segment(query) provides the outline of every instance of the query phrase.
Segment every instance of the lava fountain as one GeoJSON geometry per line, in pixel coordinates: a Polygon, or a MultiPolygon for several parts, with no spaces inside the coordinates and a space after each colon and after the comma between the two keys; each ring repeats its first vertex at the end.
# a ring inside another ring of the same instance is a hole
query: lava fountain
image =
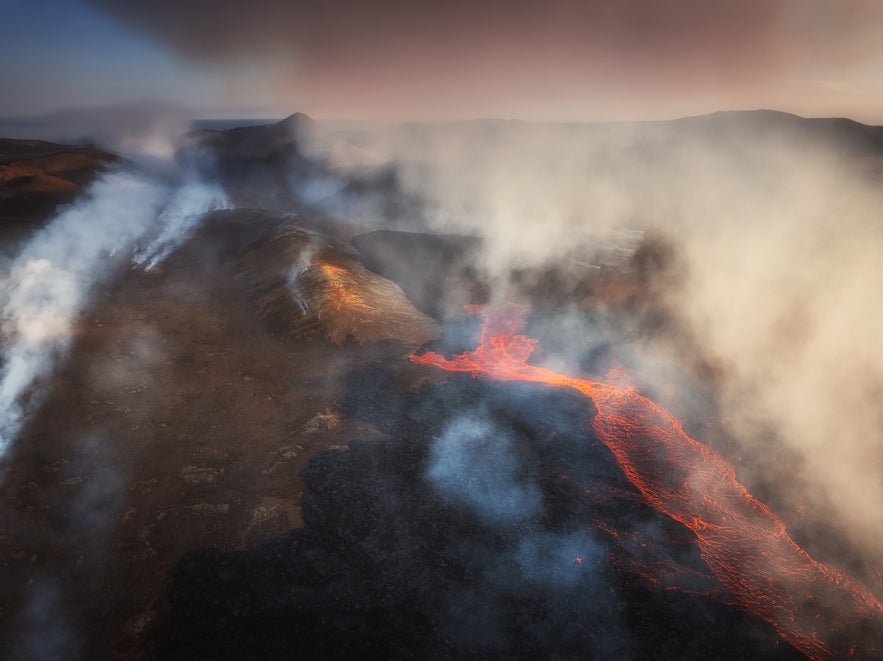
{"type": "Polygon", "coordinates": [[[836,568],[816,561],[788,536],[784,523],[740,484],[732,467],[718,453],[690,437],[671,413],[629,388],[564,375],[527,363],[538,341],[518,333],[523,329],[525,308],[511,304],[491,314],[476,306],[470,311],[484,314],[480,347],[448,359],[434,352],[410,356],[414,363],[501,380],[529,381],[576,389],[593,401],[598,411],[590,425],[596,437],[609,448],[621,468],[649,505],[687,527],[695,534],[702,557],[735,606],[770,623],[785,640],[811,658],[883,658],[883,606],[865,585],[836,568]]]}

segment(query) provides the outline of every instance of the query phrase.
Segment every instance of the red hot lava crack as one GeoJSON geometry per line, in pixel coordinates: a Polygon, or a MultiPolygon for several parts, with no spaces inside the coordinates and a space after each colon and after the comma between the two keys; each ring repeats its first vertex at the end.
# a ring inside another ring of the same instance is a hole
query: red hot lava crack
{"type": "Polygon", "coordinates": [[[733,597],[737,607],[770,623],[784,639],[811,658],[883,658],[883,606],[865,585],[832,566],[816,561],[789,537],[783,522],[739,483],[734,470],[718,453],[690,437],[671,413],[629,388],[559,374],[548,369],[527,364],[537,340],[518,334],[524,328],[524,307],[511,304],[496,312],[487,312],[476,306],[471,311],[484,314],[480,345],[475,350],[446,358],[434,352],[409,357],[415,363],[499,380],[528,381],[576,389],[593,401],[598,411],[591,424],[595,436],[609,448],[621,469],[650,505],[690,529],[696,536],[701,554],[717,580],[733,597]]]}

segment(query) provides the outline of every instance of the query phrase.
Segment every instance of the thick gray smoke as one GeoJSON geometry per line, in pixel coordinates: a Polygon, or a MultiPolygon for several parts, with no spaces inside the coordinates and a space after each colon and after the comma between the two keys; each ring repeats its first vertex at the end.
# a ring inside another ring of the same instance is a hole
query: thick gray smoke
{"type": "Polygon", "coordinates": [[[49,373],[58,359],[65,353],[76,333],[76,323],[95,285],[123,266],[138,242],[153,232],[156,238],[139,254],[141,261],[153,266],[173,249],[202,214],[226,203],[218,188],[205,185],[193,176],[182,185],[171,187],[143,173],[120,171],[105,175],[93,184],[81,200],[64,210],[26,244],[11,266],[2,288],[3,334],[3,361],[0,373],[0,457],[4,454],[17,435],[33,402],[37,381],[49,373]]]}
{"type": "Polygon", "coordinates": [[[361,144],[396,157],[405,191],[426,201],[426,218],[433,230],[476,234],[485,238],[484,266],[490,274],[497,302],[512,297],[512,270],[553,265],[591,279],[592,256],[605,241],[611,251],[629,248],[622,238],[646,233],[670,248],[677,272],[662,271],[640,287],[676,319],[681,338],[638,325],[616,328],[597,321],[608,301],[596,305],[593,325],[572,314],[558,331],[546,323],[543,359],[558,371],[574,372],[587,348],[604,344],[634,353],[650,372],[635,375],[663,391],[673,388],[672,376],[698,359],[715,369],[721,418],[763,483],[773,483],[791,508],[807,507],[866,549],[869,560],[883,551],[883,512],[875,504],[883,500],[878,468],[883,460],[883,423],[879,403],[883,387],[883,314],[879,303],[883,290],[883,226],[878,219],[883,197],[876,182],[881,166],[873,131],[854,123],[814,120],[762,112],[741,116],[722,116],[664,124],[588,126],[545,126],[506,122],[485,122],[376,132],[361,144]],[[684,337],[692,344],[693,355],[684,351],[684,337]]]}

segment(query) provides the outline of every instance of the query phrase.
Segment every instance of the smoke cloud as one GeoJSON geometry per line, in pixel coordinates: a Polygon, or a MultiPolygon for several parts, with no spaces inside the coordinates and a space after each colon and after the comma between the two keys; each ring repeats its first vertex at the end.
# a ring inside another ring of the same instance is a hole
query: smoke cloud
{"type": "Polygon", "coordinates": [[[576,279],[603,284],[601,255],[628,257],[651,239],[672,253],[667,265],[642,284],[644,299],[670,319],[665,327],[636,307],[628,314],[617,313],[604,302],[590,314],[567,311],[536,323],[546,364],[563,373],[594,365],[592,355],[621,356],[647,391],[675,399],[685,412],[713,410],[726,425],[742,480],[773,489],[792,512],[803,508],[865,549],[865,559],[873,563],[883,548],[883,515],[874,504],[883,498],[878,468],[883,460],[883,422],[878,401],[883,390],[883,358],[877,338],[883,336],[883,317],[878,303],[883,286],[879,257],[883,248],[883,230],[877,218],[883,199],[873,176],[879,169],[872,129],[846,121],[813,123],[793,116],[760,112],[742,116],[721,115],[668,124],[565,126],[483,122],[376,132],[359,143],[395,156],[404,192],[424,201],[423,218],[431,230],[474,234],[485,238],[482,265],[493,285],[492,300],[502,302],[519,294],[512,272],[555,267],[576,279]]]}

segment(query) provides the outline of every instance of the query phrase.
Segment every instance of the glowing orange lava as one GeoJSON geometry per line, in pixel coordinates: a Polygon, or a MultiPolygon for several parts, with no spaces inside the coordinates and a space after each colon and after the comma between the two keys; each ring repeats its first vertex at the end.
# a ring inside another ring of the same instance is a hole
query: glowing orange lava
{"type": "Polygon", "coordinates": [[[883,658],[883,606],[865,585],[833,567],[816,561],[787,535],[784,523],[739,483],[733,469],[719,454],[688,436],[675,416],[631,389],[559,374],[547,369],[526,364],[538,340],[519,334],[524,325],[522,306],[510,305],[494,313],[486,313],[479,347],[448,359],[434,352],[411,356],[412,362],[494,379],[538,382],[553,386],[574,388],[593,400],[598,412],[590,424],[595,436],[609,448],[621,468],[649,504],[694,532],[703,558],[720,584],[732,595],[738,607],[771,623],[783,638],[811,658],[883,658]]]}

